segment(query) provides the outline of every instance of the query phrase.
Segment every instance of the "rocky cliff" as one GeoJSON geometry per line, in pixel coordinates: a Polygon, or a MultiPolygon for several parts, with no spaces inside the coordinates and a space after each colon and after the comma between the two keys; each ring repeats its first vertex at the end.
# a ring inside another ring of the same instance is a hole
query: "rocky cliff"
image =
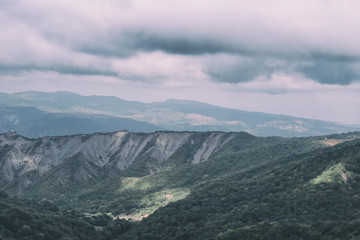
{"type": "Polygon", "coordinates": [[[0,135],[0,188],[11,188],[18,192],[40,181],[48,181],[43,178],[51,175],[51,181],[55,181],[57,186],[64,187],[70,184],[81,184],[94,182],[98,177],[106,175],[117,175],[127,169],[134,164],[140,169],[139,173],[145,175],[158,171],[158,166],[171,159],[172,155],[184,147],[191,150],[186,161],[195,164],[208,160],[210,156],[221,148],[236,135],[245,133],[233,133],[211,132],[206,133],[184,132],[159,132],[148,134],[122,131],[106,134],[100,133],[88,135],[78,135],[58,137],[47,137],[35,139],[29,139],[12,132],[0,135]]]}

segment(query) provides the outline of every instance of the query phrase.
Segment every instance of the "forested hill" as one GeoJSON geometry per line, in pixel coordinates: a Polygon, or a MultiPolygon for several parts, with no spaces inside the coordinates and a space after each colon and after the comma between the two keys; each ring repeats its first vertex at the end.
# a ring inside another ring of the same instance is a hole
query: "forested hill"
{"type": "Polygon", "coordinates": [[[360,144],[360,140],[355,140],[334,147],[290,156],[257,166],[237,171],[200,186],[186,199],[170,204],[156,212],[140,223],[140,225],[128,234],[126,239],[250,239],[358,239],[360,235],[360,144]]]}
{"type": "Polygon", "coordinates": [[[356,239],[360,237],[360,133],[356,132],[343,134],[302,138],[256,137],[246,133],[200,132],[161,132],[146,134],[123,132],[28,139],[14,133],[0,134],[0,152],[1,190],[15,197],[5,197],[0,202],[4,207],[0,209],[0,236],[6,239],[22,239],[24,231],[31,236],[43,236],[47,239],[57,239],[51,229],[56,228],[59,237],[75,237],[71,239],[89,239],[84,232],[87,228],[96,229],[93,239],[356,239]],[[23,220],[17,212],[25,212],[30,216],[23,220]],[[41,228],[41,221],[48,222],[47,229],[41,228]],[[37,219],[39,225],[33,225],[29,219],[37,219]],[[53,221],[45,220],[54,216],[53,221]]]}

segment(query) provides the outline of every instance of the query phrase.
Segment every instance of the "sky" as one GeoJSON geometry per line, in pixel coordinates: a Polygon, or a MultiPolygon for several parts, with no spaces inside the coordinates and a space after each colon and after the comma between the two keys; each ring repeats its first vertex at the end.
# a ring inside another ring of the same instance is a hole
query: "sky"
{"type": "Polygon", "coordinates": [[[160,0],[75,0],[71,1],[55,0],[0,0],[0,92],[45,91],[69,91],[85,95],[104,95],[145,102],[163,101],[170,98],[200,101],[220,106],[244,110],[274,113],[360,125],[360,13],[360,1],[354,0],[216,0],[184,0],[180,1],[160,0]]]}

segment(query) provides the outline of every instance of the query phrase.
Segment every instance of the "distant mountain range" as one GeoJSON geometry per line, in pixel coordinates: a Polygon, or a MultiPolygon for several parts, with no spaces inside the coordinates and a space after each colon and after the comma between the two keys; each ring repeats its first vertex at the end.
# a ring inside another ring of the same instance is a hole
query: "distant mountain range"
{"type": "Polygon", "coordinates": [[[116,97],[100,96],[83,96],[68,92],[47,93],[43,92],[23,92],[19,93],[0,93],[0,129],[2,133],[11,130],[15,130],[28,137],[36,137],[48,135],[76,134],[98,132],[107,132],[125,129],[136,132],[150,132],[158,130],[187,131],[245,131],[258,136],[286,136],[284,137],[322,135],[334,133],[340,133],[360,130],[360,126],[354,126],[333,122],[307,119],[281,115],[245,111],[220,107],[194,101],[180,100],[168,100],[163,102],[147,103],[123,100],[116,97]]]}
{"type": "Polygon", "coordinates": [[[32,138],[47,136],[53,136],[81,134],[99,132],[112,132],[125,129],[130,131],[139,132],[152,132],[161,130],[161,128],[146,122],[141,122],[127,118],[122,118],[104,115],[96,114],[70,113],[58,113],[46,112],[33,107],[22,107],[0,106],[0,132],[5,133],[3,132],[15,131],[22,135],[32,138]]]}

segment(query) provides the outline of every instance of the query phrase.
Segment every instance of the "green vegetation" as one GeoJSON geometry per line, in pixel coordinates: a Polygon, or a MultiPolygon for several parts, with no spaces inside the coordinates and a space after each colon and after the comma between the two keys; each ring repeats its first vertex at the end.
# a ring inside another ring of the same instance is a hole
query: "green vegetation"
{"type": "Polygon", "coordinates": [[[300,224],[292,222],[264,222],[254,225],[241,228],[234,230],[227,230],[226,232],[219,234],[216,238],[216,240],[236,240],[241,239],[245,240],[258,239],[266,239],[270,240],[277,239],[299,239],[314,240],[337,239],[358,239],[359,233],[359,223],[355,222],[339,221],[318,221],[311,224],[300,224]]]}
{"type": "Polygon", "coordinates": [[[81,213],[73,209],[60,210],[57,206],[46,200],[39,202],[18,199],[13,197],[9,197],[1,191],[0,196],[0,239],[4,239],[8,240],[17,239],[28,240],[32,239],[49,240],[63,240],[67,239],[76,240],[84,239],[95,240],[101,240],[110,239],[125,232],[135,225],[131,223],[123,220],[118,220],[114,221],[105,215],[101,215],[92,217],[86,217],[81,213]]]}
{"type": "Polygon", "coordinates": [[[360,141],[356,140],[332,147],[289,156],[249,168],[238,170],[230,174],[219,177],[205,184],[200,184],[187,198],[168,205],[160,209],[145,219],[135,228],[124,235],[125,239],[352,239],[360,237],[360,222],[358,221],[360,212],[360,141]],[[334,170],[343,165],[343,171],[352,172],[352,177],[346,181],[328,182],[320,182],[316,184],[308,183],[330,169],[334,170]]]}
{"type": "Polygon", "coordinates": [[[191,144],[185,144],[165,162],[158,162],[154,159],[141,158],[136,160],[133,166],[119,175],[113,175],[90,164],[81,156],[76,156],[53,170],[31,188],[24,190],[22,197],[34,200],[21,200],[0,192],[0,239],[162,239],[214,239],[218,240],[247,239],[360,239],[360,140],[357,133],[328,136],[329,137],[290,138],[270,137],[260,138],[244,133],[239,134],[217,151],[207,161],[194,165],[191,158],[202,140],[211,133],[201,133],[194,138],[191,144]],[[84,171],[88,169],[95,173],[84,180],[74,178],[77,171],[84,171]],[[63,177],[64,189],[57,189],[64,196],[60,198],[56,191],[56,178],[63,177]],[[334,145],[325,145],[323,140],[338,139],[334,145]]]}
{"type": "Polygon", "coordinates": [[[344,182],[346,183],[349,178],[352,178],[353,174],[349,171],[347,171],[343,163],[339,163],[337,164],[336,164],[325,171],[320,175],[314,179],[311,180],[310,183],[316,184],[328,182],[330,183],[333,182],[344,182]]]}

